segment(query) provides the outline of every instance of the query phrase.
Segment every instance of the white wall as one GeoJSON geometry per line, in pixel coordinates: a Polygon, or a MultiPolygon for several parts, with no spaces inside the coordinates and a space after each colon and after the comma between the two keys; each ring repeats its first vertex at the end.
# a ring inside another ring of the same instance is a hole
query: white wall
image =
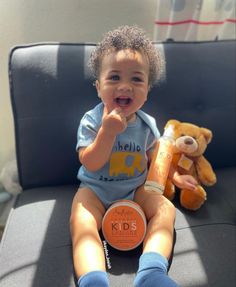
{"type": "Polygon", "coordinates": [[[136,24],[145,29],[152,38],[153,33],[156,8],[156,0],[0,0],[0,171],[6,162],[16,157],[15,154],[14,129],[9,95],[8,76],[8,56],[10,48],[18,44],[47,41],[66,42],[97,42],[105,32],[120,25],[129,24],[129,25],[136,24]]]}

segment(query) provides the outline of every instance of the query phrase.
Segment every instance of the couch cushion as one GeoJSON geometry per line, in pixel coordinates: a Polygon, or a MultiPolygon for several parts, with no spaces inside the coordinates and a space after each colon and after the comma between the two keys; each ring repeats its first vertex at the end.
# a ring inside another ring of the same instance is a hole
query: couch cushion
{"type": "Polygon", "coordinates": [[[205,155],[215,168],[230,166],[236,166],[236,121],[235,116],[236,104],[235,100],[236,88],[236,83],[235,79],[236,71],[236,40],[231,41],[208,42],[190,43],[166,43],[162,46],[166,61],[166,80],[154,89],[151,92],[145,106],[148,112],[156,118],[158,126],[161,130],[168,119],[174,118],[181,121],[193,123],[211,129],[213,133],[213,139],[206,151],[205,155]],[[218,151],[221,146],[224,152],[218,151]]]}
{"type": "Polygon", "coordinates": [[[10,287],[15,286],[35,287],[50,286],[73,286],[73,266],[71,263],[71,243],[69,231],[69,222],[70,208],[73,196],[76,190],[76,186],[63,186],[51,188],[40,188],[28,191],[21,194],[18,199],[15,206],[10,213],[1,244],[0,259],[0,286],[10,287]]]}
{"type": "Polygon", "coordinates": [[[214,186],[205,188],[207,192],[207,201],[199,210],[195,212],[184,210],[181,207],[179,203],[179,194],[177,193],[174,201],[177,208],[176,229],[183,229],[187,227],[195,227],[204,224],[204,225],[221,224],[235,224],[236,220],[236,205],[235,207],[236,197],[235,193],[236,187],[236,168],[226,168],[224,169],[216,169],[217,182],[214,186]]]}
{"type": "Polygon", "coordinates": [[[207,225],[203,225],[192,228],[182,229],[177,230],[177,236],[174,255],[171,268],[169,273],[172,278],[178,282],[180,286],[185,287],[193,286],[194,287],[211,287],[209,286],[230,287],[235,286],[236,281],[235,272],[236,261],[235,258],[235,226],[227,224],[219,224],[207,225]]]}
{"type": "Polygon", "coordinates": [[[51,185],[76,184],[76,175],[79,164],[75,150],[76,142],[76,135],[79,122],[86,110],[90,109],[98,100],[95,89],[92,84],[92,79],[87,67],[85,64],[91,52],[95,45],[76,44],[72,45],[66,44],[41,44],[14,48],[11,53],[9,71],[10,69],[11,97],[15,123],[16,147],[20,181],[23,188],[28,188],[51,185]],[[43,152],[44,156],[39,156],[40,152],[43,152]]]}
{"type": "MultiPolygon", "coordinates": [[[[69,227],[69,219],[72,200],[77,188],[76,186],[60,186],[39,188],[25,191],[19,197],[9,217],[1,245],[0,270],[0,286],[7,287],[14,287],[17,281],[17,287],[40,287],[45,286],[70,287],[74,286],[73,268],[69,227]]],[[[236,169],[227,169],[223,170],[217,170],[218,184],[208,189],[208,201],[198,212],[188,212],[179,207],[177,200],[176,237],[173,260],[170,270],[170,275],[183,287],[206,287],[210,286],[223,287],[231,287],[235,285],[235,221],[235,213],[231,205],[232,188],[235,187],[235,176],[236,169]]],[[[108,269],[111,286],[116,287],[122,286],[131,287],[138,265],[138,259],[141,253],[141,246],[132,251],[126,252],[116,251],[108,245],[104,245],[107,249],[111,269],[108,269]]]]}

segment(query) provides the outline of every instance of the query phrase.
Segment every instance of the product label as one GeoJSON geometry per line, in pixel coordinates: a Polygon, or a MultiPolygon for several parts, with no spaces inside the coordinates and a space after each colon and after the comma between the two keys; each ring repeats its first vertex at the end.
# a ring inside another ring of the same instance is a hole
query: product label
{"type": "Polygon", "coordinates": [[[157,149],[153,159],[148,173],[147,180],[145,184],[145,189],[147,190],[151,190],[149,189],[151,188],[147,186],[153,184],[153,190],[157,189],[159,191],[163,193],[168,175],[172,159],[173,153],[173,145],[171,142],[167,141],[161,140],[159,146],[157,149]]]}
{"type": "Polygon", "coordinates": [[[130,250],[138,246],[142,241],[145,235],[146,229],[146,221],[145,216],[142,210],[133,203],[128,201],[123,202],[115,204],[108,209],[103,219],[102,228],[104,237],[109,244],[115,248],[121,250],[130,250]]]}
{"type": "Polygon", "coordinates": [[[111,231],[113,236],[136,236],[137,224],[136,220],[128,220],[126,221],[120,220],[116,221],[111,221],[111,227],[110,225],[111,231]]]}

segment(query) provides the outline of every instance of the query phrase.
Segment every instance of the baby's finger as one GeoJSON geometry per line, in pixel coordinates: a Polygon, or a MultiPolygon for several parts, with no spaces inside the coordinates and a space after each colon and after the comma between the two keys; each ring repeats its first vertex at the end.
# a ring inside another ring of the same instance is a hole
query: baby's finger
{"type": "Polygon", "coordinates": [[[195,186],[198,184],[197,180],[193,177],[191,177],[189,181],[189,183],[195,186]]]}
{"type": "Polygon", "coordinates": [[[197,186],[193,184],[189,184],[189,189],[193,190],[193,191],[197,190],[197,186]]]}
{"type": "Polygon", "coordinates": [[[118,108],[116,108],[112,110],[109,114],[111,116],[118,117],[116,116],[121,117],[122,117],[122,113],[120,109],[118,108]]]}
{"type": "Polygon", "coordinates": [[[126,119],[125,115],[122,109],[123,108],[118,107],[120,108],[117,108],[114,110],[116,114],[120,116],[122,119],[126,119]]]}
{"type": "Polygon", "coordinates": [[[187,184],[187,188],[188,188],[194,191],[195,190],[197,189],[197,181],[193,180],[189,180],[186,184],[187,184]]]}
{"type": "Polygon", "coordinates": [[[122,109],[120,107],[116,107],[118,108],[115,108],[112,112],[116,114],[121,114],[122,113],[122,109]]]}

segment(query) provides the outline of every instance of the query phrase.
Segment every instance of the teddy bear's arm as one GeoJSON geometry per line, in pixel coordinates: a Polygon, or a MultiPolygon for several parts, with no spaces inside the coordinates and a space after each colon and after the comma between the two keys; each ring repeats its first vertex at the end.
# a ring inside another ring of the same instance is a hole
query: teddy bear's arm
{"type": "Polygon", "coordinates": [[[210,186],[216,183],[216,176],[213,170],[211,165],[208,161],[204,156],[200,156],[196,162],[196,166],[198,177],[201,183],[205,185],[206,186],[210,186]]]}

